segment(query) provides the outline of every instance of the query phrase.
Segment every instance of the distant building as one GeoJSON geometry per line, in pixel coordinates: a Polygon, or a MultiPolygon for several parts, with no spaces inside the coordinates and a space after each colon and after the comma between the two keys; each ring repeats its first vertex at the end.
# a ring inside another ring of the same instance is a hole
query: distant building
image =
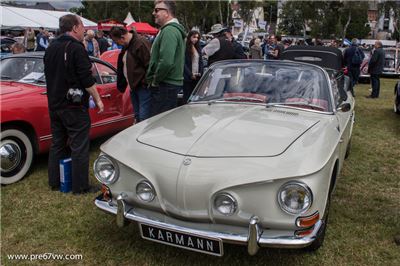
{"type": "MultiPolygon", "coordinates": [[[[375,0],[369,1],[368,18],[368,23],[371,29],[370,36],[373,39],[391,39],[392,36],[395,30],[394,25],[395,18],[393,9],[387,9],[379,11],[379,4],[386,0],[375,0]]],[[[398,1],[397,3],[399,6],[400,4],[398,1]]]]}

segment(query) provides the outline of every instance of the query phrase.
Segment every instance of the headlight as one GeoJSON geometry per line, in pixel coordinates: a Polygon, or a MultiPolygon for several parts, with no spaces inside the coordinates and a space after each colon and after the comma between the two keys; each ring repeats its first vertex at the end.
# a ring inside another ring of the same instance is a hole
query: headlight
{"type": "Polygon", "coordinates": [[[214,206],[217,211],[224,215],[230,216],[228,215],[233,215],[237,209],[237,202],[234,197],[226,193],[221,193],[216,196],[214,200],[214,206]]]}
{"type": "Polygon", "coordinates": [[[299,182],[289,182],[280,187],[278,194],[278,201],[280,206],[282,210],[290,214],[298,214],[306,212],[310,208],[312,204],[313,198],[311,190],[304,184],[299,182]]]}
{"type": "Polygon", "coordinates": [[[98,181],[104,184],[108,185],[113,183],[117,180],[119,176],[119,172],[118,165],[114,163],[112,159],[105,155],[100,155],[96,160],[94,163],[94,174],[98,181]]]}
{"type": "Polygon", "coordinates": [[[154,189],[150,182],[146,181],[143,181],[139,183],[138,184],[136,187],[136,191],[137,197],[143,201],[147,202],[151,202],[155,197],[156,194],[154,189]]]}

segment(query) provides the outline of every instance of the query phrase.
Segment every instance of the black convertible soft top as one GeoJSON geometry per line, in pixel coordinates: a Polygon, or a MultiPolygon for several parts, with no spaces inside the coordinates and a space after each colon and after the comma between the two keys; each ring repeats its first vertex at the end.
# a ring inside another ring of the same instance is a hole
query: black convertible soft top
{"type": "Polygon", "coordinates": [[[333,69],[339,71],[343,68],[343,59],[342,52],[338,49],[333,47],[315,46],[291,46],[284,50],[282,54],[281,59],[286,60],[298,61],[313,64],[325,68],[333,69]]]}

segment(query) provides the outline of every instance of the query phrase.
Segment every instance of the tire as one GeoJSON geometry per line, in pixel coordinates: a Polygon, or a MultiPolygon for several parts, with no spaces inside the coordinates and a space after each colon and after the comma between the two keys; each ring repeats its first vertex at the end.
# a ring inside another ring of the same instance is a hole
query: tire
{"type": "Polygon", "coordinates": [[[313,252],[319,249],[323,244],[325,236],[328,221],[330,202],[330,196],[328,196],[328,200],[325,211],[324,216],[322,220],[322,225],[318,232],[315,240],[308,246],[303,249],[306,251],[311,251],[313,252]]]}
{"type": "Polygon", "coordinates": [[[398,96],[395,96],[394,105],[394,111],[396,114],[400,114],[400,100],[398,96]]]}
{"type": "Polygon", "coordinates": [[[1,142],[0,146],[1,162],[1,177],[0,184],[11,184],[16,182],[22,179],[26,174],[29,170],[32,164],[33,158],[33,147],[32,143],[30,139],[26,133],[18,129],[12,128],[7,129],[3,129],[1,133],[1,142]]]}
{"type": "Polygon", "coordinates": [[[351,139],[350,139],[347,145],[346,150],[345,156],[344,159],[347,159],[349,156],[351,152],[351,139]]]}

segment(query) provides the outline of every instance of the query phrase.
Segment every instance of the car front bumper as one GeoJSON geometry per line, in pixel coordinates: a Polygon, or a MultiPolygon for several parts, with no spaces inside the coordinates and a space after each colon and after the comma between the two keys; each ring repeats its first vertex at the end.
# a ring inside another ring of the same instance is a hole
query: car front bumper
{"type": "Polygon", "coordinates": [[[95,199],[95,205],[100,209],[108,213],[116,215],[117,219],[117,225],[121,227],[125,225],[127,221],[132,221],[183,232],[190,234],[194,234],[210,238],[215,238],[220,239],[225,243],[244,245],[248,246],[248,254],[255,255],[260,247],[289,248],[302,248],[311,244],[316,238],[317,234],[323,223],[321,219],[315,224],[311,233],[304,237],[295,237],[293,231],[283,231],[280,235],[261,228],[258,217],[254,216],[250,219],[248,228],[244,228],[243,233],[223,232],[220,230],[213,230],[212,224],[206,230],[205,228],[197,229],[195,223],[189,223],[173,218],[163,219],[159,217],[152,216],[149,212],[142,211],[141,209],[130,206],[126,203],[121,195],[118,196],[116,204],[111,201],[104,201],[101,195],[95,199]]]}

